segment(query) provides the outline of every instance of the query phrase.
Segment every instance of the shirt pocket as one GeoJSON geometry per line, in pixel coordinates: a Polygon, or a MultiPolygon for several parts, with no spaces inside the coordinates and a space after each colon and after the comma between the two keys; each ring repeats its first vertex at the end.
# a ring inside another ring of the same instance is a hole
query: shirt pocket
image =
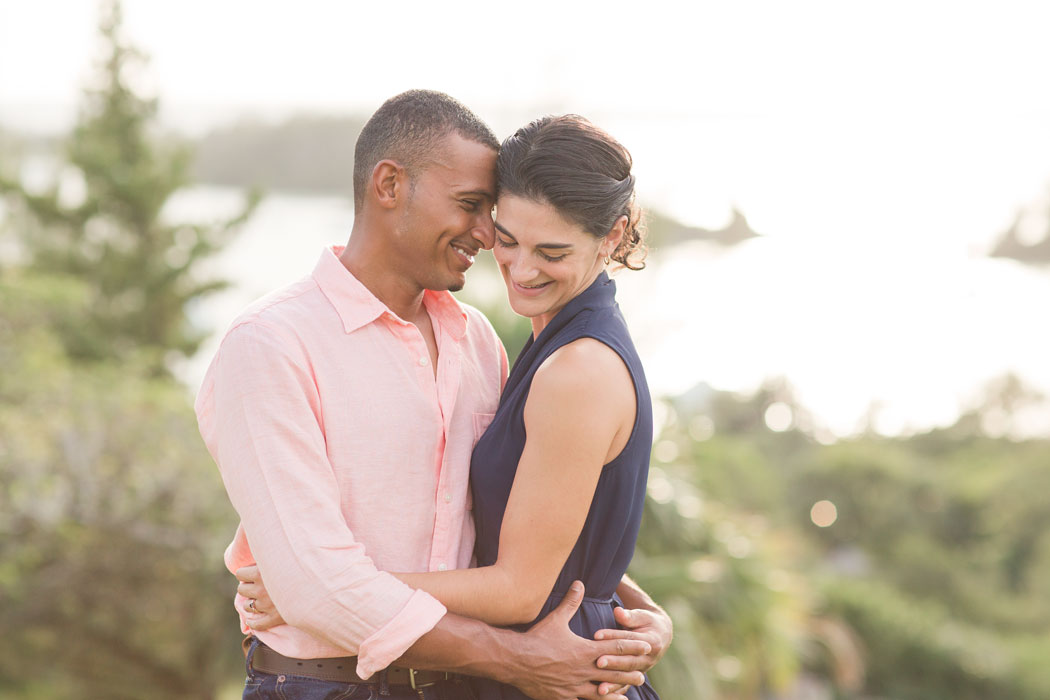
{"type": "MultiPolygon", "coordinates": [[[[495,413],[473,413],[473,426],[474,432],[472,450],[477,444],[482,435],[494,420],[495,413]]],[[[468,486],[466,502],[466,508],[468,511],[473,510],[473,496],[472,487],[468,486]]]]}

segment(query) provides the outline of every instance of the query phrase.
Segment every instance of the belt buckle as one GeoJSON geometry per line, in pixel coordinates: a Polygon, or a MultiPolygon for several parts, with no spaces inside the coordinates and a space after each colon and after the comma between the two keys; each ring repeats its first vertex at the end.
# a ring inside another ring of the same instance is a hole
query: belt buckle
{"type": "Polygon", "coordinates": [[[417,670],[413,668],[409,668],[408,671],[409,672],[410,686],[413,690],[423,689],[424,688],[433,686],[442,680],[448,680],[448,673],[444,672],[444,678],[439,678],[436,680],[426,683],[421,683],[417,684],[416,679],[417,670]]]}

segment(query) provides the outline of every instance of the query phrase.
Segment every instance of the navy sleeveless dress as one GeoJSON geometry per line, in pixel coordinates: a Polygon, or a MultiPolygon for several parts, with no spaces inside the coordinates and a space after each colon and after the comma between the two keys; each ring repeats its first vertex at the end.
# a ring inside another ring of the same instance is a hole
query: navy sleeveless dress
{"type": "MultiPolygon", "coordinates": [[[[580,338],[596,338],[617,352],[629,370],[635,389],[637,402],[636,419],[631,436],[621,453],[603,468],[582,532],[562,569],[544,608],[534,622],[516,627],[525,631],[557,606],[575,579],[585,582],[585,599],[569,625],[573,632],[590,640],[597,630],[617,628],[612,609],[621,604],[614,593],[632,557],[642,516],[653,430],[651,399],[641,363],[615,299],[615,284],[603,271],[591,286],[568,303],[536,338],[530,338],[512,369],[494,419],[476,445],[471,462],[471,483],[476,533],[477,566],[493,565],[497,558],[501,524],[526,438],[523,413],[534,373],[555,350],[580,338]]],[[[528,700],[517,688],[486,679],[473,679],[478,700],[528,700]]],[[[628,692],[629,698],[642,700],[659,700],[649,683],[628,692]]]]}

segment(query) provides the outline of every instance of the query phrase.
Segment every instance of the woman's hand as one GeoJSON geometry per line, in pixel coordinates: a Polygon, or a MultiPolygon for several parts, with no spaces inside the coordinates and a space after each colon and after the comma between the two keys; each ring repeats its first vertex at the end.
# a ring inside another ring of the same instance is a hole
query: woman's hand
{"type": "Polygon", "coordinates": [[[240,595],[248,599],[244,605],[245,617],[246,624],[254,631],[263,631],[285,623],[269,596],[262,581],[261,574],[257,566],[251,565],[238,569],[234,574],[240,582],[237,589],[240,595]]]}
{"type": "MultiPolygon", "coordinates": [[[[626,671],[641,671],[646,674],[662,657],[671,643],[673,636],[673,624],[669,616],[661,610],[629,609],[618,607],[614,611],[615,620],[624,629],[603,629],[595,633],[595,640],[628,639],[644,641],[649,644],[650,650],[646,655],[601,656],[597,661],[599,668],[626,671]]],[[[626,686],[618,686],[608,683],[602,683],[599,687],[599,694],[620,693],[625,692],[626,686]]]]}

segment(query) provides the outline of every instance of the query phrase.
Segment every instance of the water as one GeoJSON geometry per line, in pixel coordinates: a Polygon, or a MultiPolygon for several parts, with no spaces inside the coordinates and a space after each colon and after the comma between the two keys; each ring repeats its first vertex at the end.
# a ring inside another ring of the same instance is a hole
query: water
{"type": "MultiPolygon", "coordinates": [[[[784,377],[825,432],[845,436],[870,424],[881,433],[898,434],[953,423],[961,411],[977,403],[986,382],[1010,372],[1050,395],[1050,326],[1040,319],[1040,311],[1050,305],[1050,274],[1015,263],[966,254],[940,253],[930,246],[903,251],[880,243],[863,246],[856,239],[796,238],[768,236],[726,250],[699,242],[654,252],[646,271],[619,273],[620,298],[656,394],[673,396],[703,381],[720,390],[752,391],[768,378],[784,377]]],[[[266,292],[309,273],[324,245],[345,242],[352,224],[352,204],[343,198],[279,194],[268,197],[232,245],[211,263],[213,271],[233,281],[233,287],[194,308],[193,321],[217,333],[179,372],[191,386],[197,386],[224,328],[244,305],[266,292]]],[[[170,201],[165,215],[181,220],[204,220],[234,212],[240,200],[237,190],[199,186],[180,193],[170,201]]],[[[1050,435],[1050,410],[1043,406],[1018,416],[1013,426],[1001,426],[1022,435],[1050,435]]]]}

